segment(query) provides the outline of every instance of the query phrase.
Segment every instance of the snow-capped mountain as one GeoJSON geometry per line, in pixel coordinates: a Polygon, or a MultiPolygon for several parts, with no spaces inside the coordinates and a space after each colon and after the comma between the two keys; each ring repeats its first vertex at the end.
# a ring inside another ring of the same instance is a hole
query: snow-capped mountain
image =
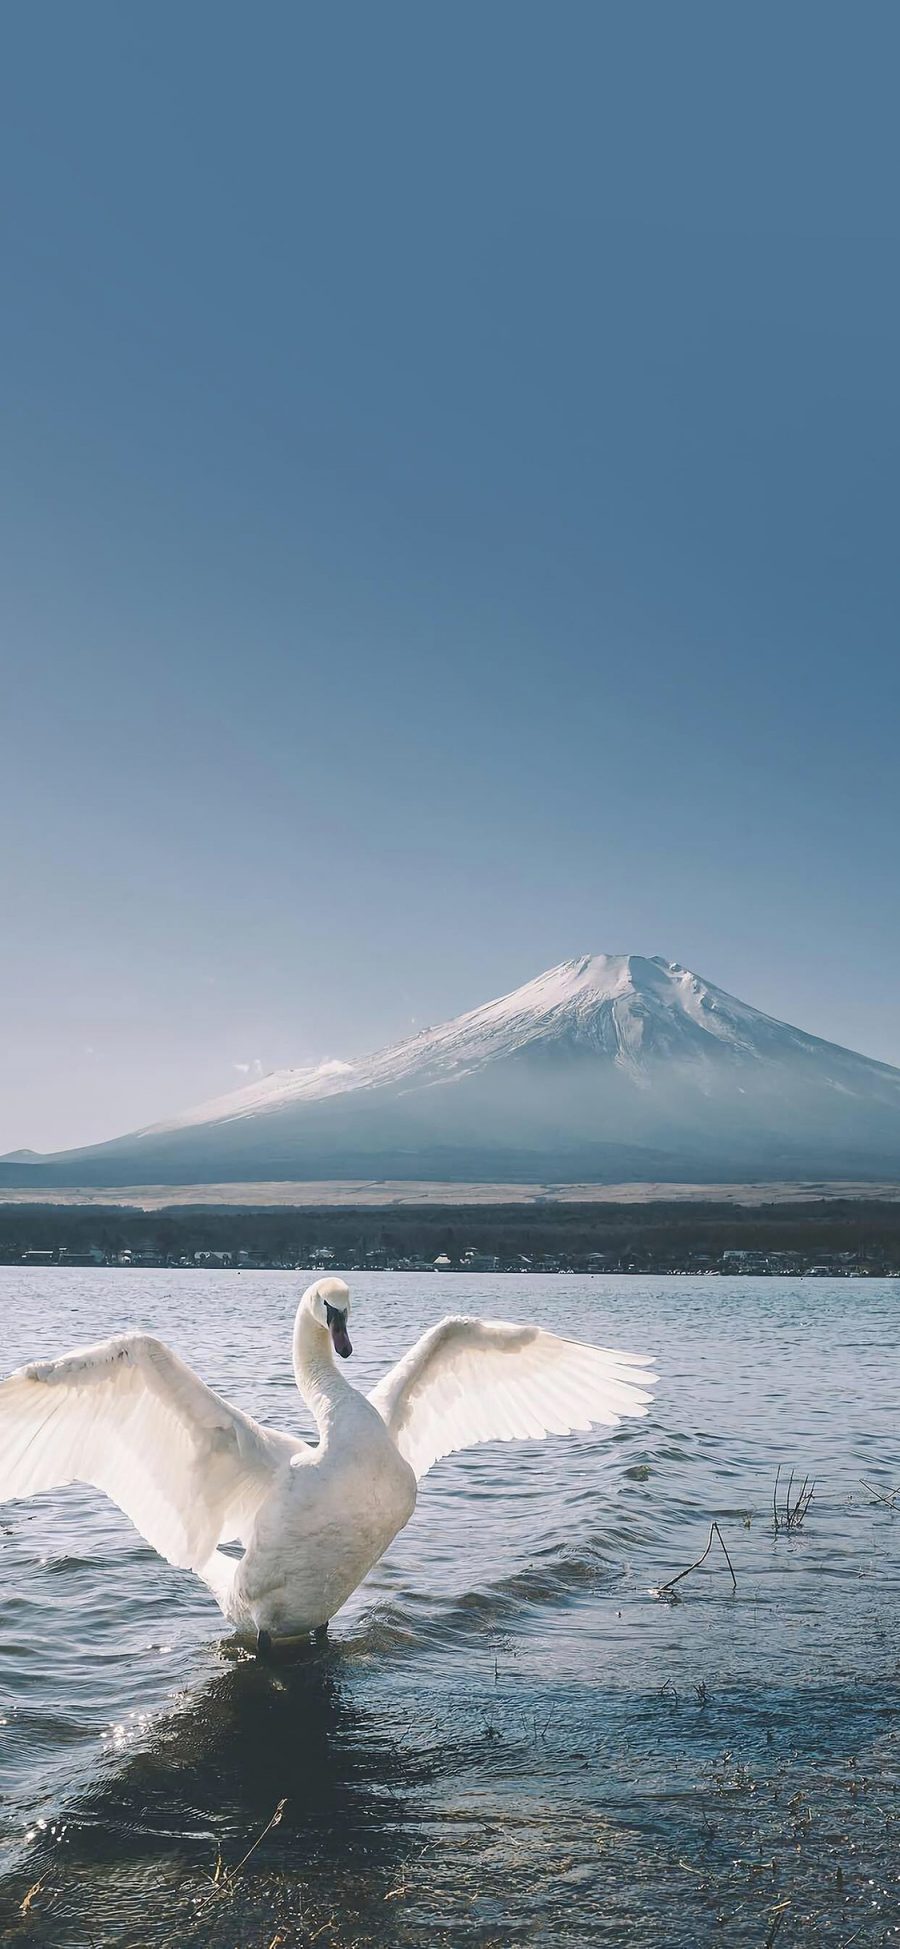
{"type": "Polygon", "coordinates": [[[900,1174],[900,1071],[769,1018],[677,964],[654,957],[598,955],[566,962],[498,1000],[362,1059],[274,1073],[175,1119],[98,1146],[2,1170],[5,1183],[16,1168],[26,1183],[132,1184],[374,1177],[428,1180],[585,1180],[892,1176],[900,1174]]]}

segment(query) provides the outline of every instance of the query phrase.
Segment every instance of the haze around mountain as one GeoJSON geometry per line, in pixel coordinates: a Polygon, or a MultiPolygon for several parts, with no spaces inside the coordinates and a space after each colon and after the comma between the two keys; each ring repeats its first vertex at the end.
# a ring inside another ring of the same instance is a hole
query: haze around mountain
{"type": "Polygon", "coordinates": [[[892,1177],[900,1165],[900,1071],[771,1018],[680,965],[658,957],[599,954],[564,962],[501,998],[359,1060],[277,1071],[175,1118],[99,1145],[26,1162],[2,1161],[3,1182],[94,1185],[384,1178],[426,1181],[626,1181],[892,1177]]]}

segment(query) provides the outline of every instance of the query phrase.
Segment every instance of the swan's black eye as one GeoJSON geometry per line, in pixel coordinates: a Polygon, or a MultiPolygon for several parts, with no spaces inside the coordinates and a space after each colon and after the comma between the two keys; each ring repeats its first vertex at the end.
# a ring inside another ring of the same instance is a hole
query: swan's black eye
{"type": "Polygon", "coordinates": [[[331,1306],[325,1301],[326,1319],[329,1328],[336,1324],[344,1326],[346,1323],[346,1313],[341,1309],[331,1306]]]}

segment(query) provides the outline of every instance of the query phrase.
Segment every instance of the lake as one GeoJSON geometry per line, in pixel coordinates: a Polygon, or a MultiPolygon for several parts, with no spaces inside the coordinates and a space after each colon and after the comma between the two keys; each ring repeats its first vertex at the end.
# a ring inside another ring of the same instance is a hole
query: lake
{"type": "MultiPolygon", "coordinates": [[[[238,1650],[204,1588],[157,1558],[111,1505],[79,1487],[0,1511],[0,1927],[9,1943],[94,1946],[210,1945],[211,1949],[353,1949],[353,1945],[684,1945],[883,1945],[900,1939],[900,1494],[900,1363],[897,1352],[900,1281],[387,1275],[352,1275],[354,1359],[345,1372],[365,1388],[445,1311],[541,1322],[583,1339],[653,1353],[661,1379],[650,1416],[614,1432],[476,1449],[435,1466],[411,1524],[333,1626],[330,1644],[293,1664],[264,1664],[238,1650]],[[777,1466],[817,1482],[807,1518],[795,1533],[774,1532],[773,1488],[777,1466]],[[659,1586],[700,1557],[715,1518],[734,1566],[736,1591],[719,1544],[667,1600],[659,1586]]],[[[263,1420],[302,1430],[310,1425],[294,1391],[289,1348],[298,1274],[0,1269],[5,1368],[140,1324],[168,1339],[212,1385],[263,1420]]]]}

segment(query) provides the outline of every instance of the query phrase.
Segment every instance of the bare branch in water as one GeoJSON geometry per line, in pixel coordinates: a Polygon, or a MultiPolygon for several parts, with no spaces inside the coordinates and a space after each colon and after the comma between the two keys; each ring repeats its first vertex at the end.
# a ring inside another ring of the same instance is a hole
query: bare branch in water
{"type": "Polygon", "coordinates": [[[778,1497],[782,1466],[778,1464],[773,1491],[773,1525],[775,1532],[795,1530],[801,1528],[809,1509],[817,1483],[806,1475],[796,1496],[792,1494],[796,1472],[792,1470],[780,1507],[778,1497]]]}
{"type": "Polygon", "coordinates": [[[892,1509],[897,1508],[900,1497],[900,1484],[892,1490],[884,1491],[864,1479],[860,1479],[861,1485],[873,1501],[877,1502],[892,1509]]]}
{"type": "Polygon", "coordinates": [[[277,1804],[267,1824],[252,1843],[240,1861],[232,1869],[225,1868],[220,1848],[218,1852],[216,1867],[211,1884],[216,1894],[230,1892],[236,1879],[257,1849],[272,1830],[280,1824],[287,1802],[285,1796],[277,1804]]]}
{"type": "Polygon", "coordinates": [[[676,1585],[702,1565],[709,1554],[715,1538],[719,1541],[731,1576],[733,1592],[736,1592],[737,1584],[733,1565],[718,1522],[713,1520],[711,1524],[707,1544],[701,1556],[693,1563],[658,1588],[656,1595],[661,1598],[667,1598],[676,1585]]]}
{"type": "Polygon", "coordinates": [[[772,1949],[786,1918],[791,1903],[789,1899],[781,1902],[771,1913],[771,1925],[765,1940],[764,1949],[772,1949]]]}

